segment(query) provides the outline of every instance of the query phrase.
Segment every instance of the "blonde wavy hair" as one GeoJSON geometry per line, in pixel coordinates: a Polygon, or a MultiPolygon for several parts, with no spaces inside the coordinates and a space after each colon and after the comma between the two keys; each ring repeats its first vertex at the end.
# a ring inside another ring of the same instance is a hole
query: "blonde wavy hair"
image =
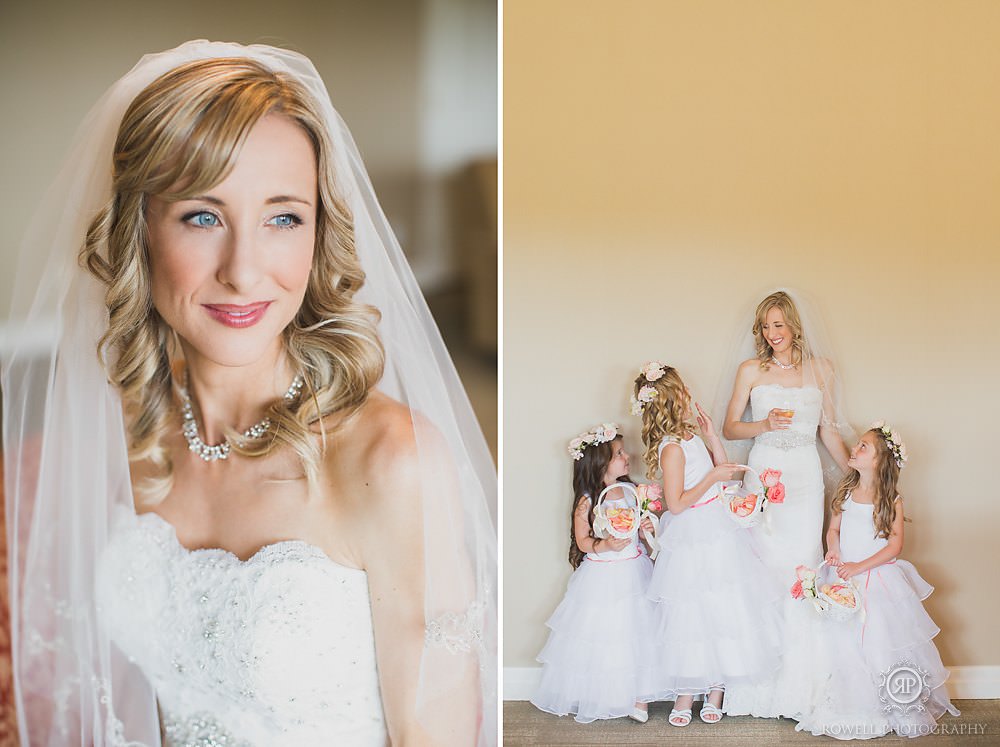
{"type": "Polygon", "coordinates": [[[292,364],[305,378],[305,394],[297,401],[274,400],[265,414],[273,424],[265,438],[238,443],[240,433],[226,431],[233,451],[248,457],[262,457],[281,445],[291,447],[300,458],[309,484],[315,487],[326,434],[323,418],[333,413],[348,416],[359,409],[383,373],[384,352],[376,330],[380,312],[352,299],[366,278],[355,251],[353,217],[337,190],[333,164],[333,147],[319,105],[295,79],[246,58],[218,58],[187,63],[157,78],[134,99],[121,121],[114,149],[111,198],[90,224],[80,256],[81,264],[103,283],[110,323],[97,348],[112,383],[120,389],[126,414],[129,457],[131,462],[150,461],[156,474],[139,485],[142,497],[150,501],[164,498],[172,485],[173,464],[163,443],[166,432],[179,426],[172,374],[180,352],[173,333],[152,305],[146,208],[152,195],[172,202],[203,193],[227,178],[251,129],[266,114],[282,114],[299,124],[313,143],[318,168],[318,203],[314,259],[302,306],[283,334],[284,348],[292,364]],[[316,439],[316,423],[323,437],[316,439]]]}
{"type": "MultiPolygon", "coordinates": [[[[896,515],[895,499],[898,494],[897,490],[900,469],[884,435],[880,429],[872,429],[866,432],[875,434],[876,455],[875,460],[875,491],[873,517],[876,537],[889,538],[896,515]]],[[[842,513],[848,494],[860,484],[860,472],[851,468],[837,487],[830,507],[834,514],[842,513]]]]}
{"type": "Polygon", "coordinates": [[[767,370],[771,364],[773,353],[772,349],[763,333],[763,327],[767,313],[773,308],[781,309],[786,324],[792,332],[793,363],[800,364],[811,356],[807,342],[803,337],[801,318],[792,298],[785,291],[778,291],[769,295],[761,301],[756,310],[752,331],[755,341],[756,354],[761,370],[767,370]]]}
{"type": "Polygon", "coordinates": [[[653,382],[648,381],[645,374],[640,374],[634,381],[634,394],[638,399],[639,391],[644,387],[652,387],[656,393],[652,400],[642,405],[641,417],[642,421],[641,438],[645,448],[644,457],[647,479],[654,479],[659,469],[658,445],[665,438],[682,439],[696,431],[696,426],[689,420],[690,402],[686,387],[676,369],[665,365],[663,375],[653,382]]]}

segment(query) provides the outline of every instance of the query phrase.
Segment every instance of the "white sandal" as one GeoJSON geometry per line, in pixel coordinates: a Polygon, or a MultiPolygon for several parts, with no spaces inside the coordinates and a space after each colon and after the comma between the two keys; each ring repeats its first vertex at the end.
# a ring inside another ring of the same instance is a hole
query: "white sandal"
{"type": "Polygon", "coordinates": [[[712,692],[725,692],[720,689],[714,689],[706,693],[705,699],[699,713],[699,717],[704,723],[713,724],[719,723],[724,715],[720,707],[713,705],[708,699],[712,692]],[[706,718],[706,716],[716,716],[712,719],[706,718]]]}
{"type": "Polygon", "coordinates": [[[668,718],[668,723],[673,726],[678,727],[685,727],[689,725],[691,720],[692,708],[679,710],[677,709],[672,709],[668,718]],[[675,718],[683,722],[681,723],[674,723],[675,718]]]}
{"type": "Polygon", "coordinates": [[[633,710],[627,717],[639,723],[646,723],[648,720],[648,710],[641,709],[635,706],[633,710]]]}

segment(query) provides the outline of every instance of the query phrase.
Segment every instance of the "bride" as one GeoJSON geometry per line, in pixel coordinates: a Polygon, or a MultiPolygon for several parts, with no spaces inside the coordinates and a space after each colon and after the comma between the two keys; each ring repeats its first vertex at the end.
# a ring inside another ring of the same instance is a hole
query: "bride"
{"type": "Polygon", "coordinates": [[[166,745],[491,744],[495,742],[495,537],[486,501],[495,499],[495,472],[461,386],[405,260],[379,208],[356,150],[312,65],[298,54],[268,47],[191,42],[169,52],[147,56],[103,97],[87,120],[46,222],[29,234],[24,252],[52,254],[26,324],[48,310],[59,314],[59,333],[46,361],[20,351],[4,361],[4,440],[11,511],[13,646],[22,744],[166,745]]]}
{"type": "MultiPolygon", "coordinates": [[[[786,492],[786,501],[766,509],[763,530],[757,534],[766,562],[777,581],[791,587],[796,566],[802,564],[815,568],[823,559],[824,472],[832,477],[847,467],[848,452],[841,431],[848,432],[840,410],[837,375],[817,320],[801,311],[803,307],[786,291],[776,291],[758,304],[752,328],[752,356],[739,363],[724,414],[723,436],[733,442],[754,439],[746,463],[759,472],[769,468],[781,470],[786,492]],[[824,468],[816,441],[818,434],[828,465],[824,468]]],[[[728,689],[725,698],[726,712],[733,715],[792,716],[800,712],[822,684],[823,673],[813,666],[814,657],[805,632],[817,621],[811,610],[787,596],[785,603],[785,644],[781,669],[772,681],[728,689]]],[[[737,461],[744,458],[737,447],[737,461]]]]}

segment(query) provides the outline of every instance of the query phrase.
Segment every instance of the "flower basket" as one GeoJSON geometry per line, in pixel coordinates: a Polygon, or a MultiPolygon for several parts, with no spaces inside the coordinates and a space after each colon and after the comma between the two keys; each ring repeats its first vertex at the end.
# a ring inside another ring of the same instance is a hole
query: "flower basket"
{"type": "Polygon", "coordinates": [[[827,565],[824,561],[817,573],[817,579],[816,583],[817,597],[821,602],[823,607],[821,613],[824,617],[839,622],[847,621],[854,617],[862,609],[862,593],[859,585],[854,579],[844,580],[837,576],[835,567],[827,565]]]}
{"type": "Polygon", "coordinates": [[[595,505],[593,527],[595,536],[600,538],[613,537],[620,539],[627,539],[637,536],[641,520],[638,495],[635,486],[630,483],[616,482],[606,487],[600,494],[595,505]],[[626,494],[630,494],[636,505],[621,508],[605,506],[603,502],[606,495],[616,487],[621,487],[626,494]]]}
{"type": "Polygon", "coordinates": [[[726,481],[721,483],[719,496],[730,518],[742,527],[751,527],[756,525],[761,519],[765,501],[765,492],[758,473],[748,466],[743,480],[726,481]]]}
{"type": "Polygon", "coordinates": [[[862,592],[857,582],[852,579],[846,581],[837,576],[835,567],[823,561],[816,570],[802,566],[796,568],[796,581],[791,590],[793,598],[811,601],[814,607],[820,615],[837,622],[850,621],[862,608],[862,592]]]}
{"type": "Polygon", "coordinates": [[[768,468],[759,473],[747,465],[740,465],[745,471],[743,479],[739,481],[726,481],[721,483],[719,496],[727,510],[727,514],[742,527],[751,527],[759,523],[766,504],[772,503],[777,504],[784,502],[785,494],[785,487],[780,481],[781,474],[779,470],[768,468]]]}

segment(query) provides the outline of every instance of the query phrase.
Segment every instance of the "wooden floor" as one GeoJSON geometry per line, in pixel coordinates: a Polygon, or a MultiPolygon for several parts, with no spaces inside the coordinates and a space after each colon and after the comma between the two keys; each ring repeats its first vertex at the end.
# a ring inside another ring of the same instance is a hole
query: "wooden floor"
{"type": "MultiPolygon", "coordinates": [[[[716,725],[703,724],[697,717],[697,705],[694,719],[688,727],[681,729],[668,725],[667,720],[670,703],[655,703],[650,705],[650,720],[644,725],[625,719],[617,719],[584,724],[575,723],[571,717],[557,717],[541,712],[525,701],[506,701],[504,705],[503,730],[503,744],[511,746],[529,745],[540,746],[630,745],[656,747],[664,745],[751,745],[759,747],[814,744],[838,744],[834,740],[794,731],[794,721],[783,719],[757,719],[750,717],[726,717],[716,725]]],[[[954,702],[962,713],[957,717],[946,716],[938,723],[938,732],[921,738],[918,742],[894,735],[880,738],[872,745],[908,744],[914,747],[935,747],[939,745],[1000,745],[1000,700],[966,700],[954,702]]]]}

